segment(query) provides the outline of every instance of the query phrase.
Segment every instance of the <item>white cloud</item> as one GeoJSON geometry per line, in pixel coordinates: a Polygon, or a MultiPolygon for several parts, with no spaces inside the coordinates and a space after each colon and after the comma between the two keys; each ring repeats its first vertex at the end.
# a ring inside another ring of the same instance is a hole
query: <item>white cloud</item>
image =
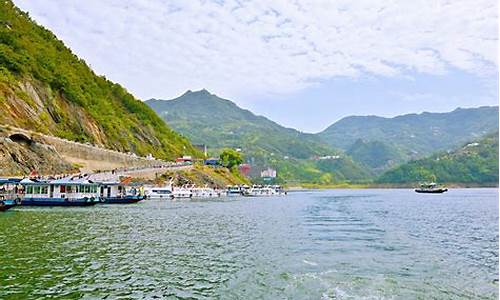
{"type": "Polygon", "coordinates": [[[384,76],[404,76],[409,72],[443,74],[453,67],[481,76],[487,76],[495,72],[498,64],[497,2],[493,0],[468,1],[463,0],[375,1],[368,0],[350,1],[308,1],[266,0],[247,1],[147,0],[82,1],[74,0],[15,0],[16,4],[28,12],[36,21],[50,29],[98,72],[122,84],[139,97],[173,97],[188,89],[206,88],[229,97],[237,97],[244,94],[289,93],[323,80],[341,76],[355,77],[365,74],[384,76]]]}

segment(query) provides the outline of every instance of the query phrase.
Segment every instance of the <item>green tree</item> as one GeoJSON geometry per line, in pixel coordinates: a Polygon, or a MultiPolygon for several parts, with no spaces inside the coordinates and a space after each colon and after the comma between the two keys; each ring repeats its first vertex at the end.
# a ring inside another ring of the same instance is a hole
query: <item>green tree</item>
{"type": "Polygon", "coordinates": [[[226,167],[230,169],[241,164],[243,161],[242,154],[232,149],[224,149],[222,153],[220,155],[221,164],[226,167]]]}

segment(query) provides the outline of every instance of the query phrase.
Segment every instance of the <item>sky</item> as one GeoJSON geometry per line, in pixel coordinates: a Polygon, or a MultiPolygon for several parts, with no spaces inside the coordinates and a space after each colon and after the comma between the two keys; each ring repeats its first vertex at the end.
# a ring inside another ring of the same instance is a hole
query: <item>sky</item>
{"type": "Polygon", "coordinates": [[[412,1],[334,0],[321,1],[283,0],[106,0],[14,0],[15,4],[28,13],[38,23],[53,31],[72,51],[87,62],[95,72],[121,84],[139,99],[173,99],[188,90],[205,89],[286,126],[309,132],[318,132],[346,115],[377,115],[389,117],[407,113],[451,111],[458,107],[473,107],[498,104],[498,5],[496,0],[416,0],[412,1]]]}

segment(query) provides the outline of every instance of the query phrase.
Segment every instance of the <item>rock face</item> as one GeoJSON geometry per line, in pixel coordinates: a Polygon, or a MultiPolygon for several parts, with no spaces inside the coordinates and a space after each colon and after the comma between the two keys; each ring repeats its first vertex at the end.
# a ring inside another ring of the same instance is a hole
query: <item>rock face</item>
{"type": "Polygon", "coordinates": [[[44,134],[15,127],[0,125],[0,138],[4,145],[2,148],[4,162],[0,164],[0,176],[25,175],[29,174],[32,170],[36,170],[40,174],[59,174],[68,172],[69,170],[78,172],[78,167],[82,173],[87,173],[99,170],[109,170],[124,167],[130,168],[135,167],[145,167],[159,164],[163,161],[156,160],[152,160],[128,154],[91,145],[67,140],[44,134]]]}
{"type": "Polygon", "coordinates": [[[33,141],[21,139],[13,139],[6,137],[0,137],[0,176],[23,176],[28,174],[34,170],[41,174],[56,174],[71,173],[77,171],[73,166],[62,157],[59,154],[54,148],[48,145],[38,143],[33,141]]]}

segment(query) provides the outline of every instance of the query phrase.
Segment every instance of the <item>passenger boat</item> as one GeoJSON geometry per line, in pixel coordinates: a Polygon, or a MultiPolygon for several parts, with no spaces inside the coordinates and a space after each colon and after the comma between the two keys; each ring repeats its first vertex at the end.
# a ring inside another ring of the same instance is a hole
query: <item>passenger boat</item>
{"type": "Polygon", "coordinates": [[[230,185],[226,187],[226,195],[229,196],[242,196],[245,189],[245,188],[246,187],[242,186],[235,185],[233,186],[230,185]]]}
{"type": "Polygon", "coordinates": [[[98,184],[83,178],[77,177],[69,177],[55,180],[44,180],[28,179],[26,178],[20,181],[23,188],[22,192],[23,196],[21,201],[21,205],[26,206],[87,206],[94,205],[99,202],[98,184]]]}
{"type": "Polygon", "coordinates": [[[195,198],[209,198],[220,197],[222,193],[214,189],[206,187],[202,188],[196,188],[196,187],[190,189],[192,194],[192,197],[195,198]]]}
{"type": "Polygon", "coordinates": [[[161,187],[150,187],[145,189],[145,196],[150,199],[170,199],[173,197],[172,192],[172,188],[169,184],[169,186],[161,187]]]}
{"type": "Polygon", "coordinates": [[[18,191],[21,187],[18,183],[22,180],[20,179],[4,178],[0,178],[0,211],[5,211],[19,204],[21,200],[18,191]]]}
{"type": "Polygon", "coordinates": [[[425,183],[420,185],[420,187],[415,189],[415,192],[420,193],[434,193],[432,194],[439,193],[443,193],[448,191],[448,189],[447,188],[438,186],[437,184],[433,182],[434,183],[425,183]]]}
{"type": "Polygon", "coordinates": [[[179,188],[174,188],[172,192],[172,198],[178,198],[176,199],[183,198],[192,198],[193,194],[191,190],[187,188],[183,187],[179,188]]]}
{"type": "Polygon", "coordinates": [[[101,202],[109,204],[121,204],[136,203],[146,198],[143,187],[138,187],[130,186],[122,182],[102,182],[99,187],[100,195],[101,202]]]}
{"type": "Polygon", "coordinates": [[[250,188],[246,190],[244,190],[243,195],[249,197],[273,196],[281,195],[285,195],[286,193],[281,186],[277,185],[270,186],[266,185],[267,186],[259,185],[255,185],[250,188]]]}

